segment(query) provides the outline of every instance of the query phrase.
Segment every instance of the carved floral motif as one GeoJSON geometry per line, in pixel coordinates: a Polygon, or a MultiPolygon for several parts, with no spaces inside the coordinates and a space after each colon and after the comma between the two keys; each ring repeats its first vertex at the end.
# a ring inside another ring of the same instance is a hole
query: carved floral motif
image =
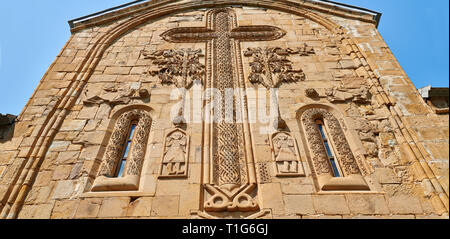
{"type": "Polygon", "coordinates": [[[149,74],[159,77],[161,84],[174,85],[179,89],[182,97],[178,111],[177,116],[173,121],[174,124],[179,127],[187,121],[184,118],[184,110],[187,91],[192,85],[196,81],[203,83],[205,76],[205,66],[200,61],[200,57],[204,57],[201,49],[194,50],[189,48],[190,49],[170,50],[160,50],[152,52],[143,51],[141,52],[145,59],[151,59],[155,65],[159,67],[159,69],[155,71],[149,71],[149,74]]]}
{"type": "MultiPolygon", "coordinates": [[[[303,70],[293,70],[292,63],[287,57],[291,54],[299,54],[303,56],[311,54],[314,54],[314,50],[306,45],[295,50],[290,48],[284,49],[277,47],[255,48],[249,48],[244,52],[244,56],[253,58],[253,62],[250,63],[251,71],[249,77],[249,81],[253,84],[260,84],[268,89],[279,88],[284,83],[293,83],[306,80],[306,77],[303,70]]],[[[279,108],[277,110],[277,115],[274,115],[271,123],[275,129],[280,130],[287,128],[286,122],[281,118],[279,108]]],[[[271,94],[272,96],[271,103],[278,105],[278,100],[275,94],[271,94]]]]}
{"type": "Polygon", "coordinates": [[[191,87],[194,81],[198,81],[203,82],[205,74],[205,66],[200,61],[200,57],[204,57],[204,55],[200,49],[195,50],[191,49],[182,49],[178,50],[161,50],[152,52],[142,51],[144,58],[153,60],[153,64],[159,67],[159,70],[153,71],[149,71],[150,74],[154,76],[158,76],[162,84],[174,85],[178,88],[183,88],[187,89],[191,87]]]}
{"type": "Polygon", "coordinates": [[[254,84],[261,84],[267,88],[278,88],[283,83],[293,83],[305,80],[306,77],[302,70],[293,70],[292,63],[287,57],[288,55],[302,52],[304,55],[307,48],[295,50],[289,49],[284,49],[277,47],[268,47],[266,48],[249,48],[243,53],[247,57],[253,57],[253,62],[250,63],[251,71],[249,78],[250,82],[254,84]]]}

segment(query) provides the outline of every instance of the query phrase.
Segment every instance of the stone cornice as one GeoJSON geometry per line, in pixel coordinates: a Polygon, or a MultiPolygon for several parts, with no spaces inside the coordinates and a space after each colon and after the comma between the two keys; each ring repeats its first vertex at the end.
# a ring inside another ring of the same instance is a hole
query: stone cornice
{"type": "MultiPolygon", "coordinates": [[[[150,0],[152,1],[137,0],[123,5],[69,21],[70,28],[72,33],[75,33],[83,29],[109,23],[126,17],[132,15],[141,13],[157,7],[164,6],[175,5],[184,2],[191,2],[194,9],[197,4],[205,5],[218,6],[234,5],[239,4],[249,6],[260,6],[263,1],[247,0],[236,0],[232,1],[218,0],[194,0],[190,1],[186,0],[150,0]]],[[[372,23],[378,26],[381,17],[381,13],[358,7],[337,3],[337,2],[321,0],[277,0],[280,2],[297,7],[302,7],[306,9],[357,20],[372,23]]]]}

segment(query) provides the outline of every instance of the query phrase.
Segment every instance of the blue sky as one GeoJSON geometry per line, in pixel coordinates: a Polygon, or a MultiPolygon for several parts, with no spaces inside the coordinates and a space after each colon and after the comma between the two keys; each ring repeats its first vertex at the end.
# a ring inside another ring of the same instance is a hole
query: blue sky
{"type": "MultiPolygon", "coordinates": [[[[86,15],[131,1],[132,0],[82,0],[72,1],[50,0],[24,0],[22,1],[3,1],[0,6],[0,113],[19,114],[41,79],[43,75],[70,36],[68,20],[86,15]]],[[[334,0],[340,2],[375,10],[383,13],[379,29],[383,37],[413,82],[418,88],[428,85],[449,87],[449,0],[430,0],[426,1],[412,0],[334,0]]]]}

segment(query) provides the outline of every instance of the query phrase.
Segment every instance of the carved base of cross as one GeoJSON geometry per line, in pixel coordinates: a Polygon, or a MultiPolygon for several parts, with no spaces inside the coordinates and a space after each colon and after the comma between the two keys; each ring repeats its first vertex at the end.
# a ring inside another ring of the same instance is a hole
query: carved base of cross
{"type": "Polygon", "coordinates": [[[248,212],[255,211],[259,210],[259,206],[255,199],[250,195],[256,187],[258,185],[254,184],[248,185],[241,190],[236,190],[233,192],[227,192],[227,190],[223,190],[216,186],[207,184],[205,188],[210,195],[204,206],[206,212],[222,212],[226,211],[231,212],[248,212]]]}

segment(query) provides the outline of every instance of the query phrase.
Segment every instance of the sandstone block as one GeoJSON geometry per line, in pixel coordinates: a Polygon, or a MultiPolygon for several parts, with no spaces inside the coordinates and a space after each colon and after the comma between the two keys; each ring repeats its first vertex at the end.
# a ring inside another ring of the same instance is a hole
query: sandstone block
{"type": "Polygon", "coordinates": [[[284,202],[287,214],[313,215],[317,212],[314,209],[313,199],[311,195],[286,195],[282,198],[284,198],[284,202]]]}
{"type": "Polygon", "coordinates": [[[115,218],[122,217],[126,216],[128,207],[130,201],[130,197],[116,197],[112,198],[106,198],[104,199],[98,215],[98,217],[103,218],[115,218]]]}
{"type": "Polygon", "coordinates": [[[55,207],[53,209],[51,217],[53,219],[69,219],[74,218],[76,212],[79,204],[79,200],[66,200],[62,201],[58,201],[55,203],[55,207]]]}
{"type": "Polygon", "coordinates": [[[55,189],[53,193],[52,199],[65,199],[70,198],[70,196],[74,193],[77,182],[68,180],[69,181],[58,181],[56,184],[55,189]]]}
{"type": "Polygon", "coordinates": [[[102,200],[103,199],[84,199],[86,200],[82,200],[79,205],[75,215],[75,218],[96,218],[99,212],[102,200]]]}
{"type": "Polygon", "coordinates": [[[281,187],[283,194],[293,195],[306,194],[313,194],[315,190],[314,187],[314,185],[301,184],[293,183],[283,183],[282,182],[281,187]]]}
{"type": "Polygon", "coordinates": [[[389,208],[393,214],[422,214],[423,212],[420,201],[416,197],[412,196],[402,195],[398,195],[400,196],[394,196],[388,199],[388,204],[389,208]]]}
{"type": "Polygon", "coordinates": [[[285,213],[285,209],[284,205],[283,196],[281,189],[281,185],[278,183],[266,183],[268,184],[264,184],[260,185],[260,191],[261,195],[263,195],[261,198],[261,203],[260,207],[263,208],[271,208],[274,214],[276,214],[280,215],[285,213]]]}
{"type": "Polygon", "coordinates": [[[56,163],[61,165],[66,164],[72,164],[76,162],[80,153],[79,151],[69,151],[65,152],[60,152],[57,158],[56,163]]]}
{"type": "Polygon", "coordinates": [[[55,171],[54,169],[53,178],[51,179],[56,180],[64,180],[68,179],[69,176],[72,170],[73,165],[63,165],[56,167],[55,171]]]}
{"type": "Polygon", "coordinates": [[[84,127],[86,124],[86,120],[66,120],[61,127],[60,131],[81,131],[84,127]]]}
{"type": "Polygon", "coordinates": [[[314,206],[317,212],[317,213],[329,215],[341,215],[350,214],[350,210],[349,209],[344,195],[315,195],[313,198],[314,206]]]}
{"type": "Polygon", "coordinates": [[[177,216],[179,211],[179,196],[158,196],[153,199],[152,207],[151,216],[161,217],[168,216],[177,216]]]}
{"type": "Polygon", "coordinates": [[[385,214],[389,214],[389,210],[385,199],[383,195],[366,195],[350,194],[345,196],[346,197],[350,210],[352,214],[362,214],[368,215],[379,214],[377,215],[385,214]]]}
{"type": "Polygon", "coordinates": [[[128,208],[127,212],[127,216],[134,217],[149,217],[151,213],[153,198],[148,197],[144,197],[138,199],[133,202],[131,202],[128,208]]]}

